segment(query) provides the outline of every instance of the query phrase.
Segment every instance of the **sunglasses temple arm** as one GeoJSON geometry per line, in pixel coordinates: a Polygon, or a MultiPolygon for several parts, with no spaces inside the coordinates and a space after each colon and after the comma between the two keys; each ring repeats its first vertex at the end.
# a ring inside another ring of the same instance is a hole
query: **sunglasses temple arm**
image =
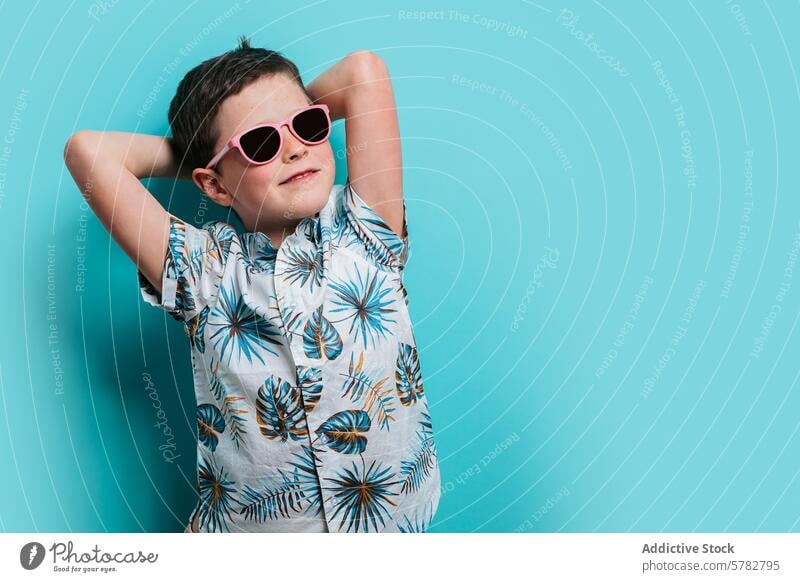
{"type": "Polygon", "coordinates": [[[214,167],[230,149],[230,145],[225,145],[222,149],[208,164],[205,169],[210,169],[214,167]]]}

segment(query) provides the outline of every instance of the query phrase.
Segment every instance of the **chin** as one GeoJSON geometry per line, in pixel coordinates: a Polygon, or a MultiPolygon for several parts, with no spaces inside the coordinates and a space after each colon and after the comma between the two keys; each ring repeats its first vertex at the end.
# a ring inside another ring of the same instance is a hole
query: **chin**
{"type": "Polygon", "coordinates": [[[299,218],[312,216],[321,210],[327,203],[333,185],[332,181],[327,187],[323,184],[319,185],[315,188],[303,191],[301,195],[293,198],[285,209],[283,214],[285,218],[299,218]]]}

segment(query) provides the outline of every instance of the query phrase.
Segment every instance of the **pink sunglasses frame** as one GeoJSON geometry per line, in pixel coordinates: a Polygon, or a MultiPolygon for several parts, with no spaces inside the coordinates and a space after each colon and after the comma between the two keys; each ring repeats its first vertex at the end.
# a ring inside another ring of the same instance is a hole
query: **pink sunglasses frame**
{"type": "Polygon", "coordinates": [[[207,165],[205,169],[210,169],[216,166],[223,157],[230,151],[236,149],[247,160],[249,164],[259,166],[269,163],[275,159],[282,149],[283,136],[280,130],[284,125],[288,125],[289,129],[299,140],[308,145],[317,145],[323,143],[329,138],[332,127],[332,123],[329,107],[323,103],[318,103],[303,108],[296,111],[286,120],[278,122],[260,124],[249,128],[231,137],[227,143],[212,159],[207,165]],[[252,160],[242,149],[240,143],[240,138],[247,133],[253,130],[264,127],[272,127],[276,129],[280,141],[276,154],[270,160],[259,162],[252,160]],[[305,140],[295,132],[292,122],[296,116],[312,109],[322,109],[327,117],[328,123],[328,132],[323,140],[313,142],[305,140]]]}

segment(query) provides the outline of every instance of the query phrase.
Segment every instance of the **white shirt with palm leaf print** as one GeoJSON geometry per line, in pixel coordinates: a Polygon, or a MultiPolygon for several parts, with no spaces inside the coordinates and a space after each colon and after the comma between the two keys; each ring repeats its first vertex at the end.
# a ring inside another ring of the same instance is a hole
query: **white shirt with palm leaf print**
{"type": "Polygon", "coordinates": [[[409,250],[408,235],[400,238],[358,195],[349,182],[334,185],[324,209],[313,216],[304,218],[276,250],[266,233],[237,233],[229,223],[212,220],[199,229],[171,217],[169,248],[166,255],[161,297],[139,270],[138,277],[143,298],[184,324],[191,345],[197,406],[197,505],[190,519],[204,532],[309,532],[418,532],[427,530],[439,504],[440,476],[433,430],[402,276],[409,250]]]}

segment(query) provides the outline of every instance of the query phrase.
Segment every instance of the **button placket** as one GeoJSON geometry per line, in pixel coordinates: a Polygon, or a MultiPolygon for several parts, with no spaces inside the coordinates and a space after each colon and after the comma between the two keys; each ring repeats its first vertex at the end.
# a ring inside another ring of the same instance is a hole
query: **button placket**
{"type": "MultiPolygon", "coordinates": [[[[273,278],[279,308],[283,319],[287,320],[301,311],[301,323],[293,330],[287,330],[287,344],[294,361],[294,385],[299,387],[304,403],[309,402],[311,398],[300,385],[299,370],[306,368],[321,368],[321,362],[311,359],[305,354],[302,335],[305,323],[310,313],[311,307],[323,294],[321,290],[308,296],[300,281],[287,279],[279,274],[283,270],[276,266],[273,278]]],[[[309,447],[316,471],[320,493],[321,510],[330,531],[332,526],[327,516],[330,515],[330,509],[326,504],[322,487],[323,475],[327,473],[327,469],[317,453],[314,444],[314,433],[319,415],[324,413],[326,400],[325,396],[326,388],[323,375],[322,399],[310,413],[304,411],[308,434],[305,446],[309,447]]],[[[301,234],[295,233],[287,238],[278,250],[275,265],[285,264],[288,247],[302,247],[313,244],[301,234]]]]}

